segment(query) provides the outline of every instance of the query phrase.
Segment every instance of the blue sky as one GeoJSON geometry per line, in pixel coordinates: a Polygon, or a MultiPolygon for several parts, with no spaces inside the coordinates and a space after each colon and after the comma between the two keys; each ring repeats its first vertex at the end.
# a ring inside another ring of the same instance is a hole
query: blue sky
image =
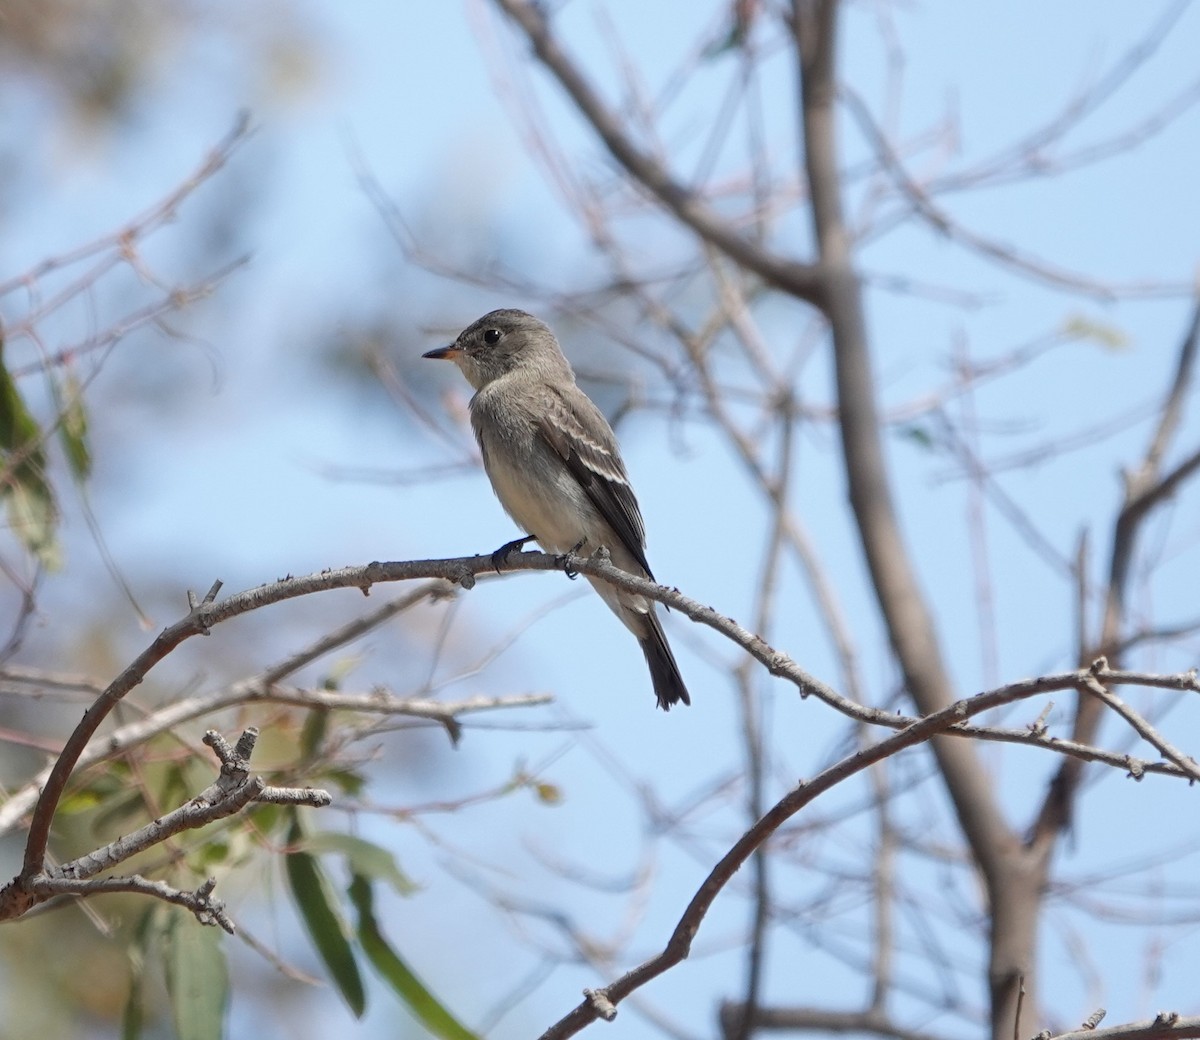
{"type": "MultiPolygon", "coordinates": [[[[96,387],[96,510],[116,558],[165,623],[167,588],[205,588],[217,576],[231,589],[344,563],[487,552],[515,534],[480,473],[413,487],[329,480],[327,466],[402,469],[449,460],[449,450],[315,360],[313,342],[337,340],[337,315],[384,313],[408,335],[397,369],[427,393],[465,402],[466,388],[452,368],[418,375],[415,356],[500,302],[536,309],[538,301],[472,293],[406,267],[355,177],[355,151],[435,250],[467,255],[478,235],[508,245],[524,276],[566,291],[604,272],[529,154],[497,96],[488,63],[521,56],[483,3],[311,4],[299,25],[312,44],[310,73],[297,84],[232,64],[212,37],[187,46],[129,120],[81,141],[59,125],[29,138],[40,179],[10,214],[0,257],[6,276],[115,226],[173,186],[249,104],[257,131],[181,218],[184,230],[204,221],[208,199],[267,172],[240,229],[253,258],[199,313],[196,344],[141,339],[117,356],[96,387]],[[162,367],[162,401],[139,399],[121,380],[162,367]]],[[[556,760],[546,773],[567,795],[557,810],[518,800],[437,822],[443,848],[390,823],[363,822],[427,888],[395,909],[398,929],[428,937],[408,950],[421,972],[471,1022],[537,960],[515,956],[508,922],[448,873],[458,853],[518,864],[541,898],[571,897],[615,931],[629,908],[565,883],[537,864],[551,852],[612,874],[645,866],[637,801],[590,742],[607,749],[628,783],[651,783],[666,805],[741,767],[731,689],[709,662],[737,660],[714,637],[668,622],[696,703],[691,710],[656,714],[637,649],[596,598],[552,575],[525,575],[482,586],[463,599],[455,638],[496,640],[563,594],[570,602],[533,625],[492,667],[451,687],[455,693],[554,690],[561,705],[542,717],[589,725],[588,735],[472,732],[457,753],[426,743],[436,783],[405,770],[384,800],[451,798],[500,782],[518,761],[556,760]]],[[[865,247],[862,268],[987,297],[970,309],[875,289],[867,300],[885,406],[899,408],[943,381],[953,346],[990,358],[1081,318],[1122,333],[1120,350],[1082,339],[977,399],[997,456],[1098,422],[1162,392],[1187,315],[1187,299],[1109,302],[1052,291],[997,268],[918,225],[865,247]]],[[[851,5],[843,41],[845,75],[877,113],[889,101],[876,18],[888,11],[907,56],[899,132],[915,136],[955,112],[961,131],[955,153],[923,152],[913,172],[963,169],[1050,117],[1165,11],[1118,3],[851,5]]],[[[1200,112],[1193,110],[1128,154],[1072,175],[940,200],[969,227],[1100,280],[1187,283],[1195,277],[1200,216],[1192,169],[1200,112]]],[[[720,438],[694,418],[670,430],[656,412],[632,416],[619,430],[649,529],[649,558],[661,580],[744,620],[764,513],[720,438]]],[[[935,483],[929,454],[898,438],[889,443],[908,533],[964,694],[984,683],[961,485],[935,483]]],[[[989,526],[1004,679],[1068,666],[1072,648],[1071,594],[994,515],[989,526]]],[[[850,533],[832,429],[821,427],[803,437],[798,459],[801,512],[844,596],[874,695],[894,684],[850,533]]],[[[1116,468],[1143,448],[1144,423],[1107,448],[1003,478],[1008,492],[1035,505],[1056,548],[1070,554],[1082,523],[1095,522],[1098,559],[1119,487],[1116,468]]],[[[744,905],[730,898],[701,933],[700,958],[658,983],[646,999],[678,1012],[687,1036],[710,1028],[713,996],[735,993],[744,905]]],[[[1200,40],[1200,11],[1188,9],[1156,58],[1067,141],[1080,147],[1131,124],[1188,84],[1200,40]]],[[[656,883],[632,945],[641,956],[660,945],[686,899],[733,833],[733,812],[715,813],[702,841],[655,848],[656,883]]],[[[652,93],[693,37],[694,4],[613,4],[610,20],[652,93]]],[[[811,774],[841,738],[820,707],[774,682],[766,684],[781,777],[811,774]]],[[[1092,815],[1137,814],[1162,791],[1107,780],[1105,798],[1087,802],[1071,867],[1110,862],[1132,839],[1105,829],[1092,815]]],[[[805,1003],[851,981],[830,959],[795,936],[782,939],[771,990],[805,1003]]],[[[805,591],[789,564],[778,644],[823,678],[836,672],[805,591]]],[[[597,971],[567,968],[535,993],[496,1035],[523,1035],[564,1013],[597,971]]],[[[574,3],[563,14],[566,38],[604,86],[617,85],[599,6],[574,3]]],[[[1113,1021],[1143,1015],[1147,998],[1110,929],[1096,952],[1113,1021]]],[[[107,581],[77,514],[67,517],[71,568],[45,586],[48,606],[77,603],[79,574],[107,581]]],[[[716,71],[668,112],[666,136],[685,158],[718,100],[716,71]]],[[[1014,811],[1041,790],[1046,762],[989,750],[1014,811]]],[[[553,91],[543,92],[549,122],[569,152],[595,169],[606,160],[553,91]]],[[[1197,532],[1193,491],[1158,547],[1194,573],[1197,532]]],[[[783,66],[767,78],[780,103],[767,109],[776,154],[789,159],[793,87],[783,66]]],[[[396,651],[386,630],[373,636],[357,679],[365,684],[394,676],[396,651]]],[[[1194,616],[1193,581],[1156,586],[1153,606],[1165,622],[1194,616]]],[[[606,365],[633,381],[651,378],[634,360],[590,346],[566,348],[578,366],[606,365]]],[[[818,358],[801,372],[800,391],[811,404],[829,404],[828,366],[818,358]]],[[[1054,1010],[1082,1017],[1092,996],[1064,972],[1054,1010]]],[[[797,313],[784,307],[764,320],[776,344],[795,342],[797,313]]],[[[301,612],[267,638],[276,651],[317,623],[301,612]]],[[[341,1008],[329,1001],[297,1037],[345,1026],[341,1008]]],[[[1150,1004],[1186,1001],[1190,991],[1169,970],[1150,1004]]],[[[393,1010],[381,993],[361,1035],[385,1035],[393,1010]]],[[[29,653],[62,640],[68,627],[52,611],[29,653]]],[[[130,614],[113,643],[134,651],[145,637],[130,614]]],[[[31,97],[22,125],[41,126],[49,101],[31,97]]],[[[846,123],[847,155],[862,155],[862,141],[846,123]]],[[[1195,643],[1160,664],[1183,667],[1195,643]]],[[[1191,416],[1182,443],[1194,443],[1200,424],[1191,416]]],[[[649,239],[645,255],[679,246],[649,239]]]]}

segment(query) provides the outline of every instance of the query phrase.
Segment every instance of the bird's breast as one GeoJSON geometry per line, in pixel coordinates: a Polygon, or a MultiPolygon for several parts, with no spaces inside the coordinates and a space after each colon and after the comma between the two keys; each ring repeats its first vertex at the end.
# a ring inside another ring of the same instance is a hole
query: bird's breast
{"type": "Polygon", "coordinates": [[[472,420],[482,453],[485,469],[494,491],[502,506],[524,532],[534,536],[547,552],[565,552],[585,538],[594,524],[595,507],[565,465],[537,434],[533,419],[515,417],[510,410],[502,416],[495,415],[485,397],[483,409],[477,409],[473,401],[472,420]]]}

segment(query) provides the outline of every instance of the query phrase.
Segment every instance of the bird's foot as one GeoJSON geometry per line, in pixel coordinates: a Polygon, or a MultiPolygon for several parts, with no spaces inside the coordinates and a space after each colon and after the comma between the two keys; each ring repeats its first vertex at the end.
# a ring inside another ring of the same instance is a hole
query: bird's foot
{"type": "Polygon", "coordinates": [[[515,552],[522,550],[527,543],[536,540],[536,536],[529,535],[507,542],[491,554],[491,561],[497,573],[499,573],[510,555],[515,552]]]}
{"type": "Polygon", "coordinates": [[[573,564],[578,558],[576,554],[583,546],[587,539],[582,539],[565,553],[560,554],[555,557],[555,562],[559,565],[563,567],[565,573],[569,579],[574,580],[578,577],[578,571],[574,568],[573,564]]]}

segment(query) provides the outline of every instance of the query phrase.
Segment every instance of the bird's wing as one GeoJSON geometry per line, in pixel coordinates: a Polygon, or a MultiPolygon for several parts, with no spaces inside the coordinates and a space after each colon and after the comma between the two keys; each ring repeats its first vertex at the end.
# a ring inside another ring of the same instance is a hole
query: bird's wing
{"type": "Polygon", "coordinates": [[[620,456],[615,437],[599,409],[577,387],[571,386],[569,392],[556,391],[549,396],[547,412],[538,422],[538,433],[566,465],[625,548],[653,580],[644,552],[645,534],[643,519],[620,456]]]}

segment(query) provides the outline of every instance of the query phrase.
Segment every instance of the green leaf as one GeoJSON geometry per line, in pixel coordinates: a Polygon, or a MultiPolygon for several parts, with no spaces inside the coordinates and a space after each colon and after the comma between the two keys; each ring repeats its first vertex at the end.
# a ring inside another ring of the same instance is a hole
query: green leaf
{"type": "Polygon", "coordinates": [[[925,451],[934,451],[938,448],[935,437],[927,427],[915,423],[911,423],[897,428],[897,435],[914,446],[925,451]]]}
{"type": "Polygon", "coordinates": [[[129,769],[122,761],[113,761],[108,764],[104,773],[96,776],[89,781],[86,786],[66,793],[57,811],[71,814],[90,811],[109,803],[117,796],[128,796],[131,786],[129,782],[129,769]]]}
{"type": "Polygon", "coordinates": [[[158,908],[151,906],[143,912],[134,930],[132,940],[126,951],[130,968],[130,987],[122,1013],[121,1040],[139,1040],[144,1026],[145,1010],[144,983],[151,923],[158,908]]]}
{"type": "Polygon", "coordinates": [[[58,430],[60,440],[70,471],[77,481],[82,482],[90,476],[92,469],[92,458],[88,442],[89,425],[78,380],[69,377],[60,398],[63,402],[61,406],[61,419],[58,430]]]}
{"type": "Polygon", "coordinates": [[[36,556],[47,569],[56,570],[62,563],[61,553],[55,536],[58,514],[51,489],[40,471],[24,463],[18,463],[9,472],[2,492],[7,500],[9,525],[29,552],[36,556]]]}
{"type": "MultiPolygon", "coordinates": [[[[160,805],[172,805],[185,803],[189,800],[196,789],[196,785],[184,774],[188,764],[175,761],[165,763],[161,769],[154,771],[151,781],[155,799],[160,805]]],[[[204,779],[208,780],[212,774],[208,774],[204,779]]]]}
{"type": "Polygon", "coordinates": [[[59,804],[57,812],[61,814],[72,815],[92,810],[104,802],[106,795],[93,788],[87,788],[67,794],[59,804]]]}
{"type": "Polygon", "coordinates": [[[13,379],[2,359],[3,344],[0,340],[0,448],[10,452],[23,448],[31,443],[36,443],[40,437],[40,429],[36,421],[26,407],[13,379]]]}
{"type": "Polygon", "coordinates": [[[107,798],[104,802],[104,808],[97,815],[92,823],[93,830],[98,833],[121,830],[122,826],[136,819],[144,818],[146,809],[145,799],[141,791],[136,790],[122,797],[107,798]]]}
{"type": "Polygon", "coordinates": [[[41,446],[42,430],[28,409],[10,373],[0,357],[0,456],[0,474],[4,480],[0,492],[7,500],[10,526],[29,551],[38,557],[46,567],[53,569],[61,562],[54,534],[57,512],[52,491],[46,479],[45,455],[41,446]]]}
{"type": "Polygon", "coordinates": [[[562,803],[564,799],[563,791],[558,785],[547,782],[538,782],[532,785],[535,794],[539,801],[547,805],[556,806],[562,803]]]}
{"type": "Polygon", "coordinates": [[[1113,325],[1096,320],[1083,315],[1073,315],[1064,322],[1062,333],[1071,338],[1092,340],[1107,349],[1115,351],[1126,348],[1129,344],[1129,337],[1124,331],[1113,325]]]}
{"type": "Polygon", "coordinates": [[[350,795],[358,795],[363,791],[366,785],[364,777],[359,773],[353,770],[333,768],[321,771],[319,775],[322,781],[336,784],[343,793],[350,795]]]}
{"type": "MultiPolygon", "coordinates": [[[[366,998],[361,977],[349,939],[349,930],[338,910],[330,884],[316,857],[307,851],[293,851],[285,855],[285,868],[294,899],[306,928],[332,979],[355,1016],[362,1017],[366,1007],[366,998]]],[[[301,850],[307,839],[298,813],[293,813],[288,836],[289,845],[301,850]]]]}
{"type": "Polygon", "coordinates": [[[167,984],[176,1032],[179,1040],[222,1040],[229,999],[228,969],[222,945],[223,932],[219,928],[201,925],[190,913],[179,911],[170,914],[164,938],[164,957],[167,984]]]}
{"type": "Polygon", "coordinates": [[[213,867],[225,864],[230,859],[230,847],[228,842],[220,837],[204,844],[189,856],[189,864],[193,864],[198,873],[210,873],[213,867]]]}
{"type": "Polygon", "coordinates": [[[252,805],[246,815],[251,826],[250,830],[260,832],[264,835],[272,835],[283,823],[283,814],[278,806],[267,803],[261,803],[256,806],[252,805]]]}
{"type": "Polygon", "coordinates": [[[315,708],[308,713],[302,728],[300,740],[300,747],[302,756],[305,761],[310,761],[315,758],[324,742],[327,731],[330,712],[325,708],[315,708]]]}
{"type": "Polygon", "coordinates": [[[711,61],[725,54],[740,48],[745,44],[745,32],[735,23],[730,28],[728,32],[707,44],[701,52],[701,58],[706,61],[711,61]]]}
{"type": "Polygon", "coordinates": [[[373,911],[373,896],[370,880],[359,874],[354,874],[348,893],[358,913],[358,936],[361,947],[375,969],[432,1034],[446,1040],[478,1040],[477,1035],[467,1029],[441,1004],[388,943],[379,930],[373,911]]]}
{"type": "Polygon", "coordinates": [[[346,680],[361,664],[363,659],[361,655],[347,655],[334,662],[322,684],[323,689],[335,690],[340,689],[346,680]]]}
{"type": "Polygon", "coordinates": [[[418,886],[399,868],[394,856],[388,849],[353,835],[329,832],[319,832],[306,837],[300,844],[300,849],[317,854],[334,853],[343,855],[354,874],[389,883],[401,895],[409,895],[418,890],[418,886]]]}

